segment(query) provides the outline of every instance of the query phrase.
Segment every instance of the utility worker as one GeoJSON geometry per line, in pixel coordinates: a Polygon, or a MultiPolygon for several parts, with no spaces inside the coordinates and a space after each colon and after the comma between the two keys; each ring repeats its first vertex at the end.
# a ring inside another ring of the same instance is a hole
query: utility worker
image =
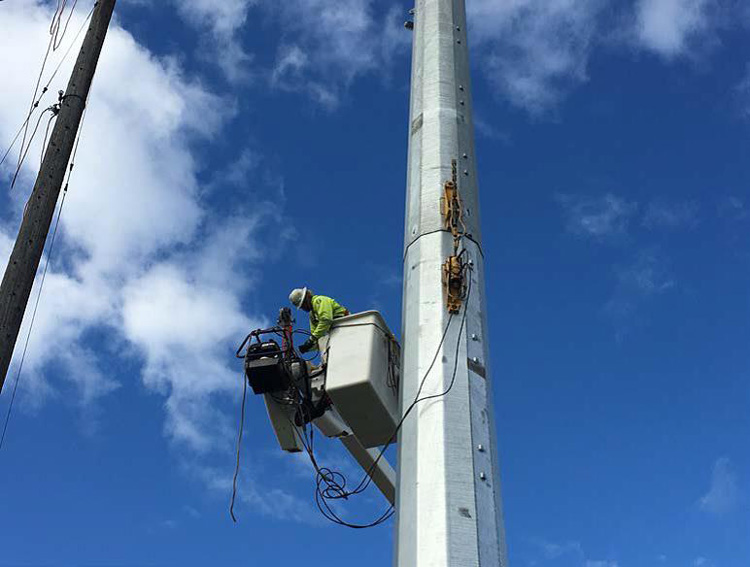
{"type": "Polygon", "coordinates": [[[309,313],[311,337],[298,348],[302,354],[319,348],[318,341],[327,336],[335,319],[349,315],[349,311],[331,298],[320,295],[315,295],[307,287],[300,289],[295,289],[290,293],[289,300],[297,308],[309,313]]]}

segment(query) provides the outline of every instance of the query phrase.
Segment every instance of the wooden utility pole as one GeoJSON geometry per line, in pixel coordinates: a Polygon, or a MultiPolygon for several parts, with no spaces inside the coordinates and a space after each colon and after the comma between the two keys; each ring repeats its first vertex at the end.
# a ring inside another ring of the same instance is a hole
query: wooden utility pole
{"type": "Polygon", "coordinates": [[[95,5],[90,24],[66,90],[61,101],[59,113],[35,184],[24,214],[18,236],[0,287],[0,392],[4,384],[35,277],[43,252],[64,178],[78,132],[83,112],[115,5],[116,0],[99,0],[95,5]]]}

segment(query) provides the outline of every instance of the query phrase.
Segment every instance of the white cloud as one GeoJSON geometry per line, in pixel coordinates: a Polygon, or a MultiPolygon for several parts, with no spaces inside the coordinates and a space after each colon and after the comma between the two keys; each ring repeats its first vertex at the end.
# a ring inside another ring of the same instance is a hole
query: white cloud
{"type": "Polygon", "coordinates": [[[744,200],[736,196],[727,196],[720,200],[717,207],[718,213],[721,217],[736,221],[740,221],[744,220],[750,216],[750,212],[744,200]]]}
{"type": "MultiPolygon", "coordinates": [[[[271,85],[284,90],[304,93],[330,110],[339,104],[342,94],[357,77],[374,72],[387,79],[391,70],[389,63],[397,53],[406,53],[412,36],[402,28],[406,11],[397,5],[385,6],[375,0],[231,0],[171,0],[179,16],[200,33],[199,52],[210,54],[212,64],[218,64],[231,81],[236,82],[250,77],[267,78],[271,85]],[[257,63],[254,55],[246,50],[242,39],[251,19],[255,28],[259,21],[276,26],[271,32],[280,39],[269,48],[276,50],[276,60],[269,69],[257,63]]],[[[128,0],[135,4],[150,5],[154,0],[128,0]]]]}
{"type": "MultiPolygon", "coordinates": [[[[313,508],[308,500],[303,500],[285,490],[275,488],[263,489],[251,482],[242,482],[249,476],[258,474],[249,466],[243,466],[239,478],[237,496],[237,503],[254,512],[274,519],[297,522],[312,525],[322,525],[322,516],[313,508]]],[[[232,471],[218,470],[214,468],[200,467],[193,470],[193,474],[199,477],[202,482],[211,490],[223,496],[231,493],[232,485],[232,471]]],[[[235,511],[238,516],[238,520],[242,522],[242,512],[236,504],[235,511]]]]}
{"type": "Polygon", "coordinates": [[[640,0],[637,5],[636,26],[636,36],[640,45],[655,52],[666,59],[672,59],[689,53],[696,43],[710,38],[716,23],[712,9],[717,3],[710,0],[640,0]]]}
{"type": "Polygon", "coordinates": [[[601,196],[594,197],[566,194],[557,195],[557,200],[563,208],[566,217],[568,230],[574,234],[601,239],[621,236],[625,235],[630,222],[637,209],[637,205],[609,193],[601,196]]]}
{"type": "MultiPolygon", "coordinates": [[[[551,561],[557,564],[561,558],[567,558],[567,563],[582,565],[585,567],[618,567],[617,561],[611,560],[592,560],[588,558],[583,546],[579,541],[569,541],[562,543],[551,542],[538,539],[535,543],[540,549],[545,562],[551,561]]],[[[532,564],[539,563],[534,561],[532,564]]]]}
{"type": "Polygon", "coordinates": [[[474,124],[477,135],[482,136],[489,139],[501,141],[505,144],[511,144],[511,138],[509,134],[496,127],[492,123],[485,120],[482,114],[475,111],[474,114],[474,124]]]}
{"type": "Polygon", "coordinates": [[[634,263],[618,271],[618,278],[622,286],[639,292],[645,295],[652,295],[664,292],[674,287],[675,283],[668,275],[667,271],[661,259],[654,253],[641,253],[634,263]]]}
{"type": "Polygon", "coordinates": [[[376,55],[373,43],[373,39],[377,34],[372,0],[289,0],[275,4],[275,8],[283,21],[283,31],[304,46],[304,51],[310,54],[316,65],[323,70],[335,70],[343,75],[344,82],[348,82],[358,74],[368,71],[375,65],[376,55]]]}
{"type": "Polygon", "coordinates": [[[650,250],[638,253],[632,261],[615,269],[616,279],[616,285],[612,296],[604,306],[604,312],[615,324],[617,341],[623,340],[633,327],[642,322],[642,308],[645,303],[672,290],[677,285],[670,273],[667,263],[658,251],[650,250]]]}
{"type": "Polygon", "coordinates": [[[546,559],[555,559],[570,554],[580,556],[584,555],[583,549],[581,543],[577,541],[570,541],[562,543],[558,543],[545,541],[537,542],[543,553],[546,559]]]}
{"type": "Polygon", "coordinates": [[[405,50],[412,37],[402,28],[403,18],[398,7],[387,10],[373,0],[287,0],[283,2],[265,0],[263,5],[281,25],[282,38],[271,75],[273,85],[286,90],[303,92],[324,106],[332,109],[338,104],[342,93],[356,78],[369,73],[387,73],[388,64],[394,55],[405,50]]]}
{"type": "Polygon", "coordinates": [[[143,381],[147,386],[169,394],[167,433],[173,439],[199,451],[216,449],[216,442],[223,442],[227,449],[232,436],[233,424],[211,407],[210,401],[214,396],[232,394],[242,379],[239,369],[227,367],[235,341],[249,330],[260,327],[262,322],[244,315],[239,296],[247,289],[248,279],[235,272],[234,266],[254,260],[257,253],[248,243],[255,242],[261,218],[239,217],[230,220],[208,237],[200,249],[191,251],[190,256],[181,256],[152,266],[142,276],[127,283],[123,290],[122,318],[124,335],[144,357],[143,381]]]}
{"type": "Polygon", "coordinates": [[[0,262],[3,265],[7,264],[9,258],[13,247],[13,241],[11,237],[3,232],[0,231],[0,262]]]}
{"type": "Polygon", "coordinates": [[[219,36],[229,38],[245,24],[250,7],[257,4],[257,0],[172,0],[182,17],[196,25],[207,27],[219,36]]]}
{"type": "MultiPolygon", "coordinates": [[[[116,24],[109,32],[94,85],[73,177],[58,236],[54,264],[47,278],[28,354],[22,386],[27,402],[38,403],[70,383],[78,389],[80,402],[88,405],[117,386],[105,368],[122,356],[134,356],[143,361],[143,384],[167,397],[167,431],[171,437],[201,451],[213,440],[234,436],[211,403],[238,383],[232,363],[230,345],[254,321],[243,313],[241,298],[251,281],[236,270],[239,261],[255,260],[256,229],[267,215],[265,210],[219,225],[205,204],[197,178],[201,165],[196,159],[193,144],[213,138],[232,114],[233,105],[183,73],[175,61],[157,59],[116,24]],[[92,350],[90,336],[101,336],[108,347],[92,350]]],[[[0,145],[9,144],[28,104],[29,88],[46,46],[50,9],[45,3],[28,0],[5,4],[0,12],[0,66],[5,70],[4,103],[0,109],[0,145]]],[[[39,162],[30,159],[13,194],[14,217],[0,229],[0,251],[5,259],[39,162]]],[[[51,91],[64,87],[73,61],[67,61],[51,91]]],[[[79,13],[70,28],[76,30],[83,17],[79,13]]],[[[10,171],[6,168],[0,174],[5,181],[10,171]]]]}
{"type": "MultiPolygon", "coordinates": [[[[654,247],[633,251],[626,247],[628,259],[614,267],[615,285],[611,296],[604,305],[603,312],[615,324],[617,340],[621,340],[643,316],[640,309],[645,303],[674,289],[677,284],[670,271],[668,261],[660,250],[654,247]]],[[[639,209],[639,205],[612,194],[607,194],[595,197],[564,194],[555,197],[561,205],[566,219],[566,227],[569,232],[602,243],[634,244],[638,235],[629,231],[639,209]]],[[[648,205],[642,218],[641,227],[677,229],[692,226],[697,222],[697,206],[693,203],[674,203],[657,200],[648,205]]]]}
{"type": "Polygon", "coordinates": [[[746,67],[745,75],[737,86],[736,90],[739,100],[740,114],[746,119],[750,119],[750,63],[746,67]]]}
{"type": "MultiPolygon", "coordinates": [[[[258,170],[260,157],[250,149],[239,150],[237,159],[213,178],[201,183],[200,145],[216,137],[233,114],[234,104],[187,75],[174,60],[156,58],[115,22],[108,36],[94,87],[50,273],[47,278],[22,380],[20,408],[43,403],[48,396],[62,397],[71,386],[77,395],[63,397],[80,401],[86,413],[97,407],[96,400],[118,386],[115,380],[130,379],[110,368],[139,368],[132,377],[164,401],[166,437],[179,446],[180,464],[186,472],[227,496],[232,466],[215,466],[222,456],[231,456],[236,436],[235,415],[225,415],[223,406],[234,401],[242,384],[241,365],[234,357],[234,348],[247,331],[267,323],[246,312],[243,300],[253,291],[257,276],[247,272],[263,257],[261,244],[270,225],[276,247],[295,237],[293,230],[277,231],[284,187],[274,178],[254,188],[247,180],[265,178],[258,170]],[[257,196],[248,213],[233,203],[230,214],[210,207],[210,192],[238,185],[257,196]]],[[[51,7],[41,1],[19,0],[0,8],[0,65],[7,73],[0,110],[0,148],[9,143],[28,107],[29,88],[46,46],[51,7]]],[[[242,490],[240,499],[249,510],[281,519],[315,523],[318,514],[307,500],[277,488],[278,466],[266,482],[255,477],[242,490]]],[[[25,201],[35,178],[38,160],[29,159],[13,194],[0,193],[4,213],[0,228],[0,259],[7,260],[25,201]]],[[[50,92],[64,87],[73,61],[66,62],[50,92]]],[[[0,178],[4,186],[12,170],[4,166],[0,178]]]]}
{"type": "Polygon", "coordinates": [[[290,46],[283,46],[279,51],[277,61],[272,74],[272,81],[277,84],[292,77],[296,79],[301,75],[310,64],[309,56],[298,46],[292,45],[290,46]]]}
{"type": "Polygon", "coordinates": [[[210,60],[219,66],[230,81],[238,81],[246,79],[251,75],[250,67],[254,59],[242,46],[241,33],[252,7],[256,5],[259,0],[172,0],[182,18],[193,26],[207,35],[201,43],[199,49],[211,53],[210,60]]]}
{"type": "Polygon", "coordinates": [[[648,205],[643,220],[643,224],[649,228],[660,228],[673,229],[694,227],[698,222],[698,214],[699,208],[696,202],[670,202],[663,200],[656,200],[648,205]]]}
{"type": "MultiPolygon", "coordinates": [[[[253,75],[253,56],[244,49],[242,39],[242,30],[245,26],[252,9],[257,5],[259,0],[170,0],[180,18],[199,33],[196,55],[219,67],[231,82],[244,81],[253,75]]],[[[120,0],[132,5],[146,7],[162,2],[157,0],[120,0]]]]}
{"type": "Polygon", "coordinates": [[[722,515],[732,510],[739,500],[740,494],[738,476],[729,458],[723,457],[717,460],[713,468],[710,487],[707,493],[699,499],[698,503],[701,510],[713,515],[722,515]]]}
{"type": "Polygon", "coordinates": [[[513,0],[502,2],[494,0],[477,0],[467,4],[470,21],[471,42],[475,47],[479,68],[499,93],[513,104],[535,114],[542,113],[554,107],[569,90],[587,80],[587,67],[593,44],[597,34],[597,24],[603,9],[607,4],[607,0],[513,0]]]}

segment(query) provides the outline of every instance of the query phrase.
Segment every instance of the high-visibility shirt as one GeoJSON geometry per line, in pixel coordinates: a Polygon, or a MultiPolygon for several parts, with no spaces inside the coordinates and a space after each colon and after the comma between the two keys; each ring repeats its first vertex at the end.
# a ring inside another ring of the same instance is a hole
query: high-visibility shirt
{"type": "Polygon", "coordinates": [[[320,339],[328,334],[332,325],[334,319],[349,315],[348,310],[331,298],[319,295],[312,296],[312,309],[309,314],[311,335],[316,339],[320,339]]]}

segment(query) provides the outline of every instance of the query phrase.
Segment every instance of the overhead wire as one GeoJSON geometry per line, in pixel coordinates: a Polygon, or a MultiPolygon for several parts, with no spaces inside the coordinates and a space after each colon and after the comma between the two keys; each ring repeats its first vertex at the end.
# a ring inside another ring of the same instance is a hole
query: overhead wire
{"type": "Polygon", "coordinates": [[[0,160],[0,166],[4,163],[17,142],[21,137],[21,147],[19,151],[19,158],[17,162],[10,189],[14,187],[28,151],[27,145],[30,146],[33,141],[33,135],[29,140],[28,131],[30,122],[35,112],[48,91],[52,82],[77,43],[78,39],[90,20],[99,1],[95,2],[61,59],[42,88],[40,94],[39,89],[49,57],[51,51],[55,51],[61,44],[65,36],[78,0],[73,3],[68,18],[62,32],[59,32],[59,24],[55,33],[55,20],[60,21],[60,2],[65,9],[66,0],[59,0],[50,28],[51,37],[38,75],[27,116],[0,160]]]}
{"type": "Polygon", "coordinates": [[[62,23],[62,19],[68,0],[58,0],[58,5],[50,27],[50,35],[52,36],[53,42],[52,48],[54,52],[59,48],[66,33],[76,7],[78,0],[74,0],[67,19],[61,33],[60,28],[62,23]]]}
{"type": "MultiPolygon", "coordinates": [[[[361,492],[367,488],[372,481],[372,475],[377,465],[382,458],[389,447],[394,441],[404,424],[406,419],[419,403],[432,399],[437,399],[446,396],[452,389],[455,383],[457,374],[460,346],[463,330],[465,326],[468,311],[467,304],[471,294],[472,281],[469,277],[469,283],[465,299],[464,312],[461,319],[461,323],[457,335],[457,341],[454,359],[454,366],[449,384],[442,393],[421,397],[422,391],[441,351],[442,346],[447,338],[448,330],[452,322],[456,318],[454,314],[449,315],[449,320],[446,325],[440,344],[432,361],[430,366],[423,377],[414,400],[406,410],[387,443],[381,450],[356,490],[361,492]]],[[[470,272],[472,270],[467,264],[467,268],[470,272]]]]}
{"type": "Polygon", "coordinates": [[[56,118],[57,114],[53,112],[52,116],[48,120],[41,148],[40,163],[40,168],[41,168],[44,158],[46,152],[47,142],[49,135],[49,131],[53,120],[56,118]]]}
{"type": "Polygon", "coordinates": [[[5,419],[2,434],[0,437],[0,451],[4,444],[16,397],[17,391],[22,373],[32,332],[36,318],[44,285],[53,254],[55,241],[67,194],[67,184],[64,191],[58,211],[42,276],[38,292],[36,297],[32,316],[25,340],[21,358],[16,374],[12,393],[5,419]]]}
{"type": "MultiPolygon", "coordinates": [[[[23,133],[21,144],[21,148],[18,159],[11,189],[13,188],[17,175],[23,164],[23,157],[25,157],[24,149],[28,133],[28,125],[32,115],[38,106],[41,100],[47,92],[47,86],[43,90],[37,101],[37,96],[42,79],[54,40],[55,39],[51,36],[44,56],[31,99],[31,102],[27,117],[22,127],[23,133]]],[[[55,18],[53,15],[53,23],[55,18]]],[[[58,15],[56,11],[55,16],[58,15]]]]}
{"type": "MultiPolygon", "coordinates": [[[[56,116],[57,110],[54,106],[50,106],[42,112],[39,116],[35,126],[29,139],[29,144],[22,144],[22,150],[19,154],[19,159],[17,167],[14,173],[11,184],[11,189],[13,188],[20,172],[20,169],[25,161],[27,154],[31,148],[31,144],[36,135],[42,120],[46,112],[51,112],[52,114],[48,123],[48,130],[50,121],[56,116]]],[[[42,152],[44,152],[44,146],[43,144],[42,152]]]]}
{"type": "Polygon", "coordinates": [[[46,260],[34,306],[32,316],[26,336],[19,366],[16,372],[13,389],[0,438],[0,450],[3,448],[12,414],[19,384],[21,378],[29,344],[34,326],[48,271],[53,257],[54,247],[59,226],[67,196],[70,182],[73,172],[88,108],[87,104],[84,108],[69,165],[67,175],[50,242],[46,260]]]}
{"type": "MultiPolygon", "coordinates": [[[[95,2],[73,40],[51,75],[38,98],[39,88],[50,51],[55,51],[62,44],[78,0],[74,0],[67,20],[61,32],[60,27],[67,0],[59,0],[50,28],[50,39],[36,83],[29,112],[24,122],[0,161],[0,167],[23,132],[23,138],[19,158],[11,187],[12,189],[44,115],[48,110],[52,113],[45,132],[45,138],[42,147],[42,160],[46,148],[48,135],[52,120],[57,116],[60,107],[66,95],[60,90],[58,104],[48,107],[39,117],[27,145],[28,127],[31,118],[58,72],[93,14],[99,1],[95,2]]],[[[12,414],[34,326],[48,271],[52,261],[55,243],[75,164],[88,108],[87,99],[81,97],[84,107],[69,164],[66,180],[48,248],[47,256],[35,302],[20,361],[15,377],[13,389],[0,437],[0,450],[3,448],[12,414]]]]}

